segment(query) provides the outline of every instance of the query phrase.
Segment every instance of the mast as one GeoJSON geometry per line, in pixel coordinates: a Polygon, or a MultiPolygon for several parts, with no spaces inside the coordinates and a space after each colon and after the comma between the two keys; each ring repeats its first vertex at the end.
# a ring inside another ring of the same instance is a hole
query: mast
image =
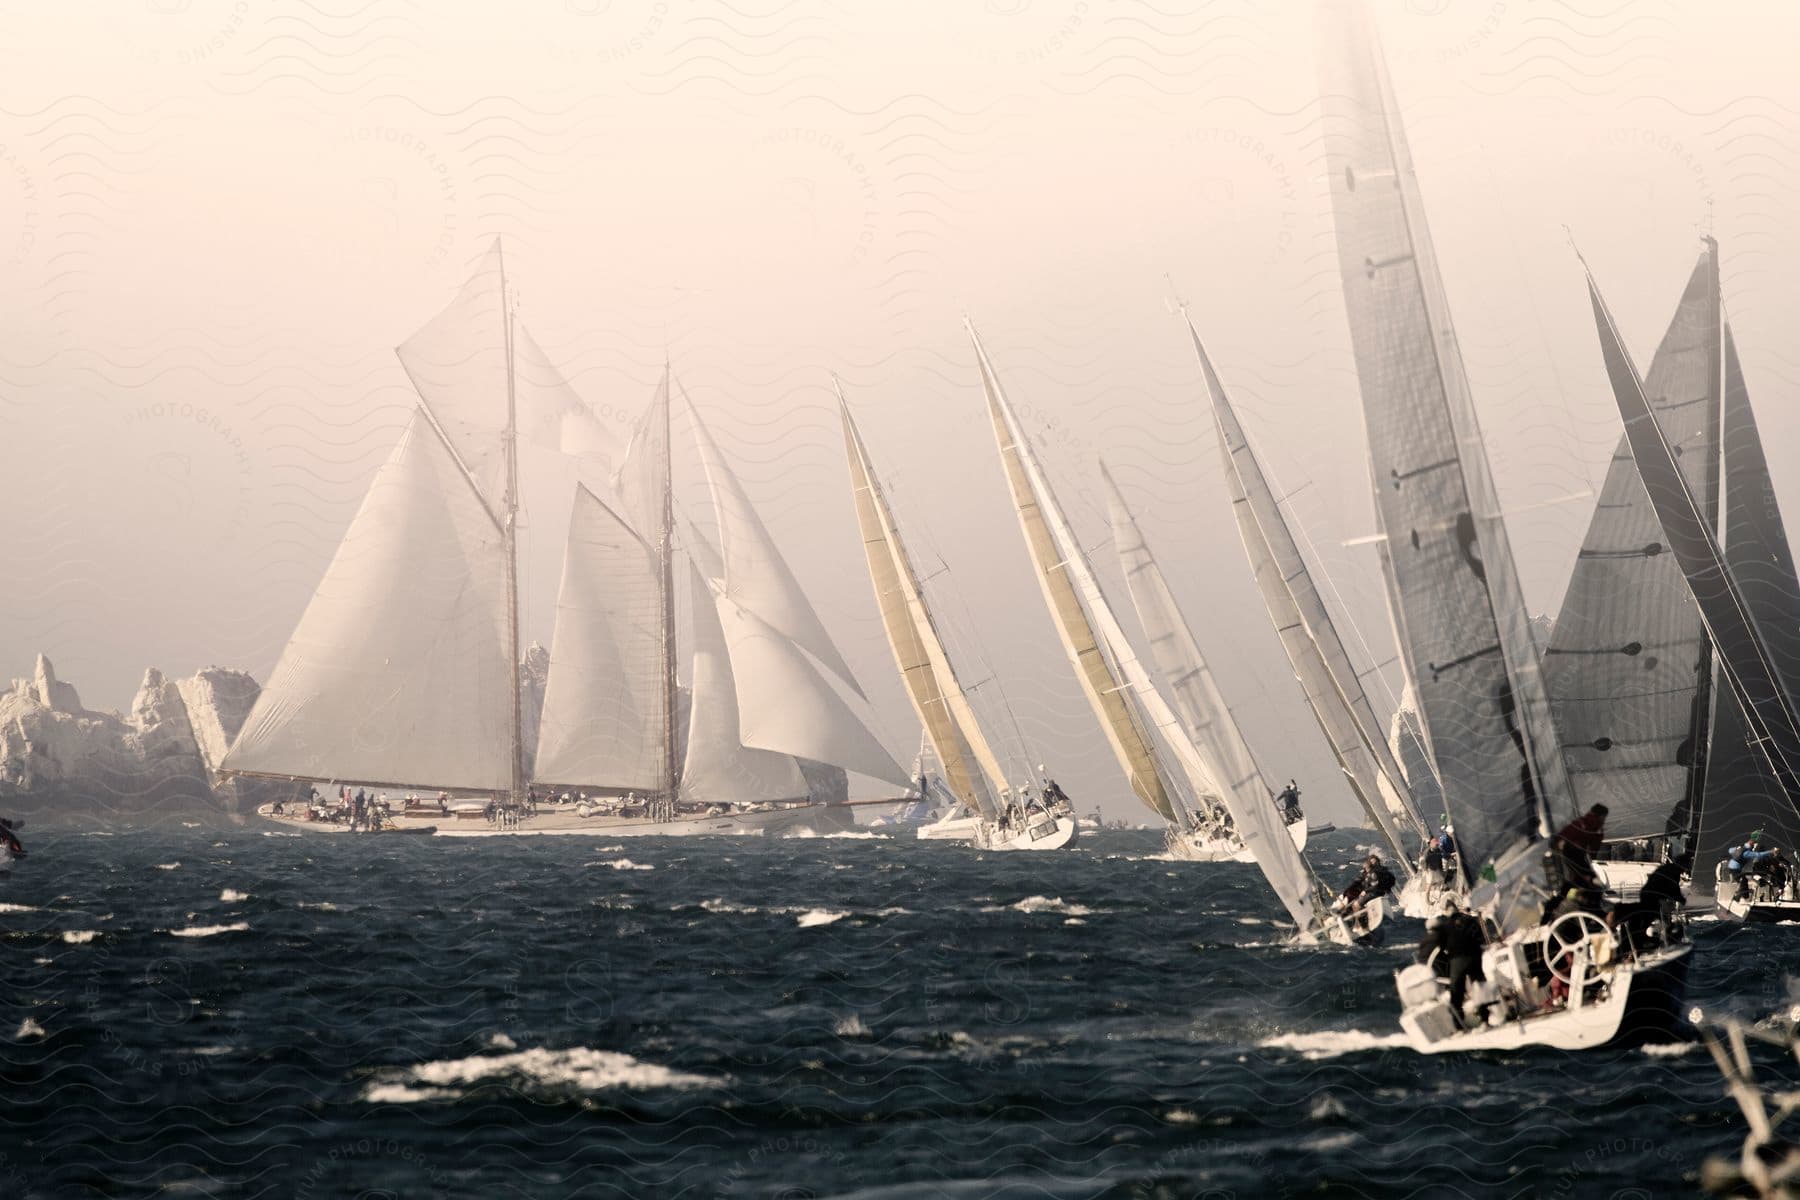
{"type": "Polygon", "coordinates": [[[658,551],[661,562],[661,596],[664,721],[664,789],[670,801],[676,797],[679,781],[675,731],[675,713],[677,697],[677,650],[673,582],[673,556],[674,512],[671,468],[672,462],[670,405],[667,401],[670,366],[665,358],[663,421],[663,450],[662,491],[658,551]]]}
{"type": "Polygon", "coordinates": [[[523,719],[517,555],[518,474],[517,469],[517,411],[514,339],[515,312],[507,289],[503,253],[496,242],[496,252],[499,257],[507,404],[507,418],[504,432],[505,478],[503,530],[505,549],[507,620],[507,639],[512,715],[512,768],[509,800],[515,804],[520,803],[526,792],[526,770],[524,760],[523,719]]]}
{"type": "MultiPolygon", "coordinates": [[[[1726,531],[1722,523],[1721,497],[1724,472],[1724,409],[1727,402],[1724,344],[1725,335],[1717,243],[1710,234],[1701,236],[1706,249],[1710,309],[1709,338],[1709,380],[1713,385],[1706,414],[1709,451],[1704,460],[1703,517],[1723,543],[1726,531]]],[[[1705,625],[1701,626],[1702,650],[1692,721],[1692,763],[1685,798],[1687,824],[1685,849],[1691,853],[1698,848],[1714,726],[1716,651],[1705,625]]]]}

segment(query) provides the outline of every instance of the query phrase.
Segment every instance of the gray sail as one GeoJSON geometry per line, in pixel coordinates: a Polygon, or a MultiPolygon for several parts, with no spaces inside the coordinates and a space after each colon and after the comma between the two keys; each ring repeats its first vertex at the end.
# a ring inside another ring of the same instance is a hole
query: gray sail
{"type": "Polygon", "coordinates": [[[1638,469],[1675,559],[1679,562],[1719,658],[1720,667],[1742,709],[1751,738],[1760,747],[1787,794],[1800,794],[1800,725],[1791,695],[1775,668],[1757,617],[1726,563],[1724,551],[1706,519],[1702,502],[1690,491],[1680,471],[1676,452],[1662,433],[1639,378],[1592,276],[1587,280],[1605,362],[1638,469]]]}
{"type": "MultiPolygon", "coordinates": [[[[1724,362],[1723,457],[1727,564],[1760,628],[1776,669],[1783,679],[1792,680],[1800,659],[1800,630],[1796,630],[1796,614],[1800,609],[1800,584],[1728,325],[1723,330],[1724,362]]],[[[1762,752],[1750,742],[1744,714],[1730,688],[1718,689],[1707,756],[1705,797],[1695,852],[1697,865],[1716,862],[1728,847],[1759,828],[1786,850],[1800,843],[1800,814],[1762,752]]],[[[1711,881],[1706,870],[1696,870],[1696,884],[1711,881]]]]}
{"type": "MultiPolygon", "coordinates": [[[[1561,820],[1573,810],[1539,662],[1429,235],[1415,173],[1376,37],[1360,6],[1339,2],[1325,5],[1325,141],[1340,270],[1360,385],[1391,595],[1424,726],[1454,823],[1465,876],[1527,886],[1542,873],[1539,847],[1553,817],[1561,820]]],[[[1496,914],[1504,931],[1526,918],[1510,904],[1496,914]]]]}
{"type": "MultiPolygon", "coordinates": [[[[1624,434],[1614,453],[1553,630],[1545,667],[1564,755],[1579,808],[1602,802],[1608,806],[1607,835],[1613,840],[1688,836],[1701,773],[1712,655],[1705,630],[1631,453],[1629,437],[1624,434]]],[[[1719,441],[1719,319],[1716,258],[1710,245],[1695,267],[1645,380],[1645,391],[1664,434],[1678,451],[1677,465],[1688,488],[1708,514],[1717,514],[1719,441]]]]}
{"type": "Polygon", "coordinates": [[[1196,745],[1227,794],[1224,798],[1238,833],[1299,929],[1316,933],[1320,925],[1316,906],[1317,881],[1292,839],[1253,754],[1225,700],[1146,540],[1107,469],[1102,465],[1116,550],[1157,670],[1188,738],[1196,745]]]}
{"type": "Polygon", "coordinates": [[[1412,802],[1409,783],[1388,746],[1382,726],[1260,462],[1250,446],[1235,411],[1191,322],[1189,330],[1211,400],[1235,518],[1270,614],[1317,719],[1359,801],[1403,864],[1411,857],[1385,797],[1392,795],[1404,815],[1402,822],[1416,836],[1423,833],[1423,816],[1412,802]]]}

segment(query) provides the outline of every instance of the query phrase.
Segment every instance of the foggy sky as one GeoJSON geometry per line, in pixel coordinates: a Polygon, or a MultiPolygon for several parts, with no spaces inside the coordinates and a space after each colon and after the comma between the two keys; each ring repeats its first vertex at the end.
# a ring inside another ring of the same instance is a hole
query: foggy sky
{"type": "MultiPolygon", "coordinates": [[[[0,534],[0,677],[25,674],[41,649],[93,707],[125,707],[146,665],[183,675],[211,662],[267,675],[413,399],[391,348],[437,312],[498,233],[531,330],[591,404],[623,428],[649,398],[667,352],[876,705],[889,749],[907,764],[919,738],[881,634],[858,545],[828,373],[840,374],[969,683],[997,674],[1028,741],[1086,811],[1150,820],[1130,797],[1055,639],[1014,522],[960,316],[973,318],[1083,537],[1125,609],[1094,464],[1106,457],[1270,775],[1299,775],[1317,817],[1355,816],[1259,603],[1227,505],[1209,413],[1164,274],[1168,273],[1376,661],[1393,654],[1373,549],[1367,464],[1321,167],[1312,22],[1303,4],[981,0],[906,6],[610,0],[424,5],[383,1],[123,0],[13,7],[0,14],[0,475],[12,500],[0,534]]],[[[1724,295],[1783,503],[1800,512],[1794,317],[1800,306],[1797,7],[1665,0],[1397,0],[1376,7],[1530,608],[1554,614],[1618,429],[1566,225],[1587,256],[1642,367],[1668,320],[1706,229],[1721,239],[1724,295]]],[[[555,571],[526,578],[527,636],[549,643],[555,571]]],[[[685,506],[701,506],[691,461],[678,467],[685,506]]],[[[1000,721],[993,684],[977,700],[1000,721]]]]}

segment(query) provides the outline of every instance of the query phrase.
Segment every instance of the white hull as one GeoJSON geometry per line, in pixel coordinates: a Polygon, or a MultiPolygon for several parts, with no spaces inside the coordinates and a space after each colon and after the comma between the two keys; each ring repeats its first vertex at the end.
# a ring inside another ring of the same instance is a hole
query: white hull
{"type": "Polygon", "coordinates": [[[1330,942],[1341,945],[1354,945],[1363,943],[1383,922],[1386,909],[1385,897],[1376,897],[1351,917],[1335,912],[1329,915],[1325,933],[1330,942]]]}
{"type": "Polygon", "coordinates": [[[1431,974],[1430,968],[1417,964],[1395,975],[1406,1007],[1399,1021],[1411,1048],[1422,1054],[1470,1051],[1514,1050],[1531,1045],[1578,1051],[1608,1045],[1674,1040],[1681,1036],[1684,1020],[1681,1014],[1691,944],[1679,943],[1627,960],[1608,960],[1593,953],[1594,942],[1569,956],[1572,983],[1564,1004],[1548,1008],[1549,992],[1525,967],[1527,945],[1537,945],[1544,930],[1535,927],[1483,951],[1487,984],[1471,982],[1465,1007],[1468,1029],[1459,1029],[1450,1011],[1446,983],[1431,974]],[[1477,1003],[1490,998],[1495,1019],[1506,1008],[1505,994],[1517,995],[1520,1014],[1480,1023],[1477,1003]]]}
{"type": "MultiPolygon", "coordinates": [[[[656,836],[708,836],[781,835],[792,832],[834,830],[848,825],[835,814],[827,814],[825,804],[803,804],[758,811],[729,812],[715,816],[692,815],[666,821],[597,814],[583,817],[571,807],[560,806],[544,809],[512,826],[503,827],[454,809],[448,818],[439,813],[398,815],[393,819],[398,831],[420,832],[431,827],[439,837],[580,836],[619,837],[656,836]]],[[[263,806],[257,812],[287,827],[308,832],[347,833],[346,825],[273,815],[263,806]]]]}
{"type": "Polygon", "coordinates": [[[1715,911],[1720,918],[1757,923],[1800,921],[1800,874],[1789,868],[1785,886],[1778,888],[1763,876],[1751,876],[1743,895],[1739,896],[1739,881],[1733,878],[1726,864],[1720,862],[1715,869],[1715,911]]]}
{"type": "Polygon", "coordinates": [[[1653,862],[1615,860],[1597,862],[1593,864],[1597,876],[1607,889],[1625,901],[1636,901],[1647,878],[1661,864],[1653,862]]]}
{"type": "MultiPolygon", "coordinates": [[[[1252,853],[1235,834],[1224,837],[1209,837],[1199,831],[1178,832],[1171,826],[1166,829],[1165,843],[1171,856],[1182,861],[1255,863],[1255,859],[1252,853]]],[[[1308,836],[1308,821],[1304,818],[1285,827],[1297,850],[1304,851],[1308,836]]]]}
{"type": "Polygon", "coordinates": [[[962,817],[945,819],[919,826],[917,830],[917,838],[921,840],[944,840],[969,841],[974,837],[982,822],[981,817],[962,817]]]}
{"type": "Polygon", "coordinates": [[[1060,849],[1071,845],[1076,841],[1079,831],[1079,820],[1071,814],[1051,815],[1047,814],[1035,820],[1024,829],[1003,833],[996,827],[983,822],[971,843],[980,849],[994,851],[1044,851],[1060,849]]]}

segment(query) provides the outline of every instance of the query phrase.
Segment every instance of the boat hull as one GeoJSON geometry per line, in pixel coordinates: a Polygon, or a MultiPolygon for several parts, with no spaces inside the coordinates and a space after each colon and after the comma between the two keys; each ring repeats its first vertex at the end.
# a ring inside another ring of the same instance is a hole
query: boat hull
{"type": "Polygon", "coordinates": [[[972,844],[981,849],[993,851],[1046,851],[1066,848],[1075,844],[1079,834],[1079,820],[1073,814],[1062,814],[1033,824],[1008,836],[1002,836],[998,830],[985,825],[978,832],[972,844]]]}
{"type": "Polygon", "coordinates": [[[1577,1007],[1568,1007],[1505,1021],[1499,1025],[1457,1030],[1447,1023],[1448,1004],[1422,1004],[1406,1009],[1400,1023],[1412,1049],[1422,1054],[1514,1050],[1539,1045],[1568,1051],[1686,1041],[1693,1033],[1683,1014],[1687,974],[1693,946],[1682,944],[1645,955],[1608,973],[1606,996],[1577,1007]]]}
{"type": "MultiPolygon", "coordinates": [[[[833,833],[852,828],[853,820],[847,807],[822,804],[786,806],[770,810],[686,816],[671,820],[655,820],[594,814],[583,818],[574,809],[560,806],[504,828],[491,823],[482,816],[453,811],[450,817],[435,813],[428,824],[423,816],[401,814],[394,819],[394,828],[382,832],[413,833],[435,832],[438,837],[580,836],[619,837],[666,836],[780,836],[833,833]]],[[[287,817],[274,817],[265,806],[257,812],[286,828],[319,833],[349,833],[345,825],[287,817]]]]}
{"type": "Polygon", "coordinates": [[[981,817],[963,817],[937,821],[918,827],[916,835],[919,840],[932,840],[969,841],[974,837],[982,822],[981,817]]]}

